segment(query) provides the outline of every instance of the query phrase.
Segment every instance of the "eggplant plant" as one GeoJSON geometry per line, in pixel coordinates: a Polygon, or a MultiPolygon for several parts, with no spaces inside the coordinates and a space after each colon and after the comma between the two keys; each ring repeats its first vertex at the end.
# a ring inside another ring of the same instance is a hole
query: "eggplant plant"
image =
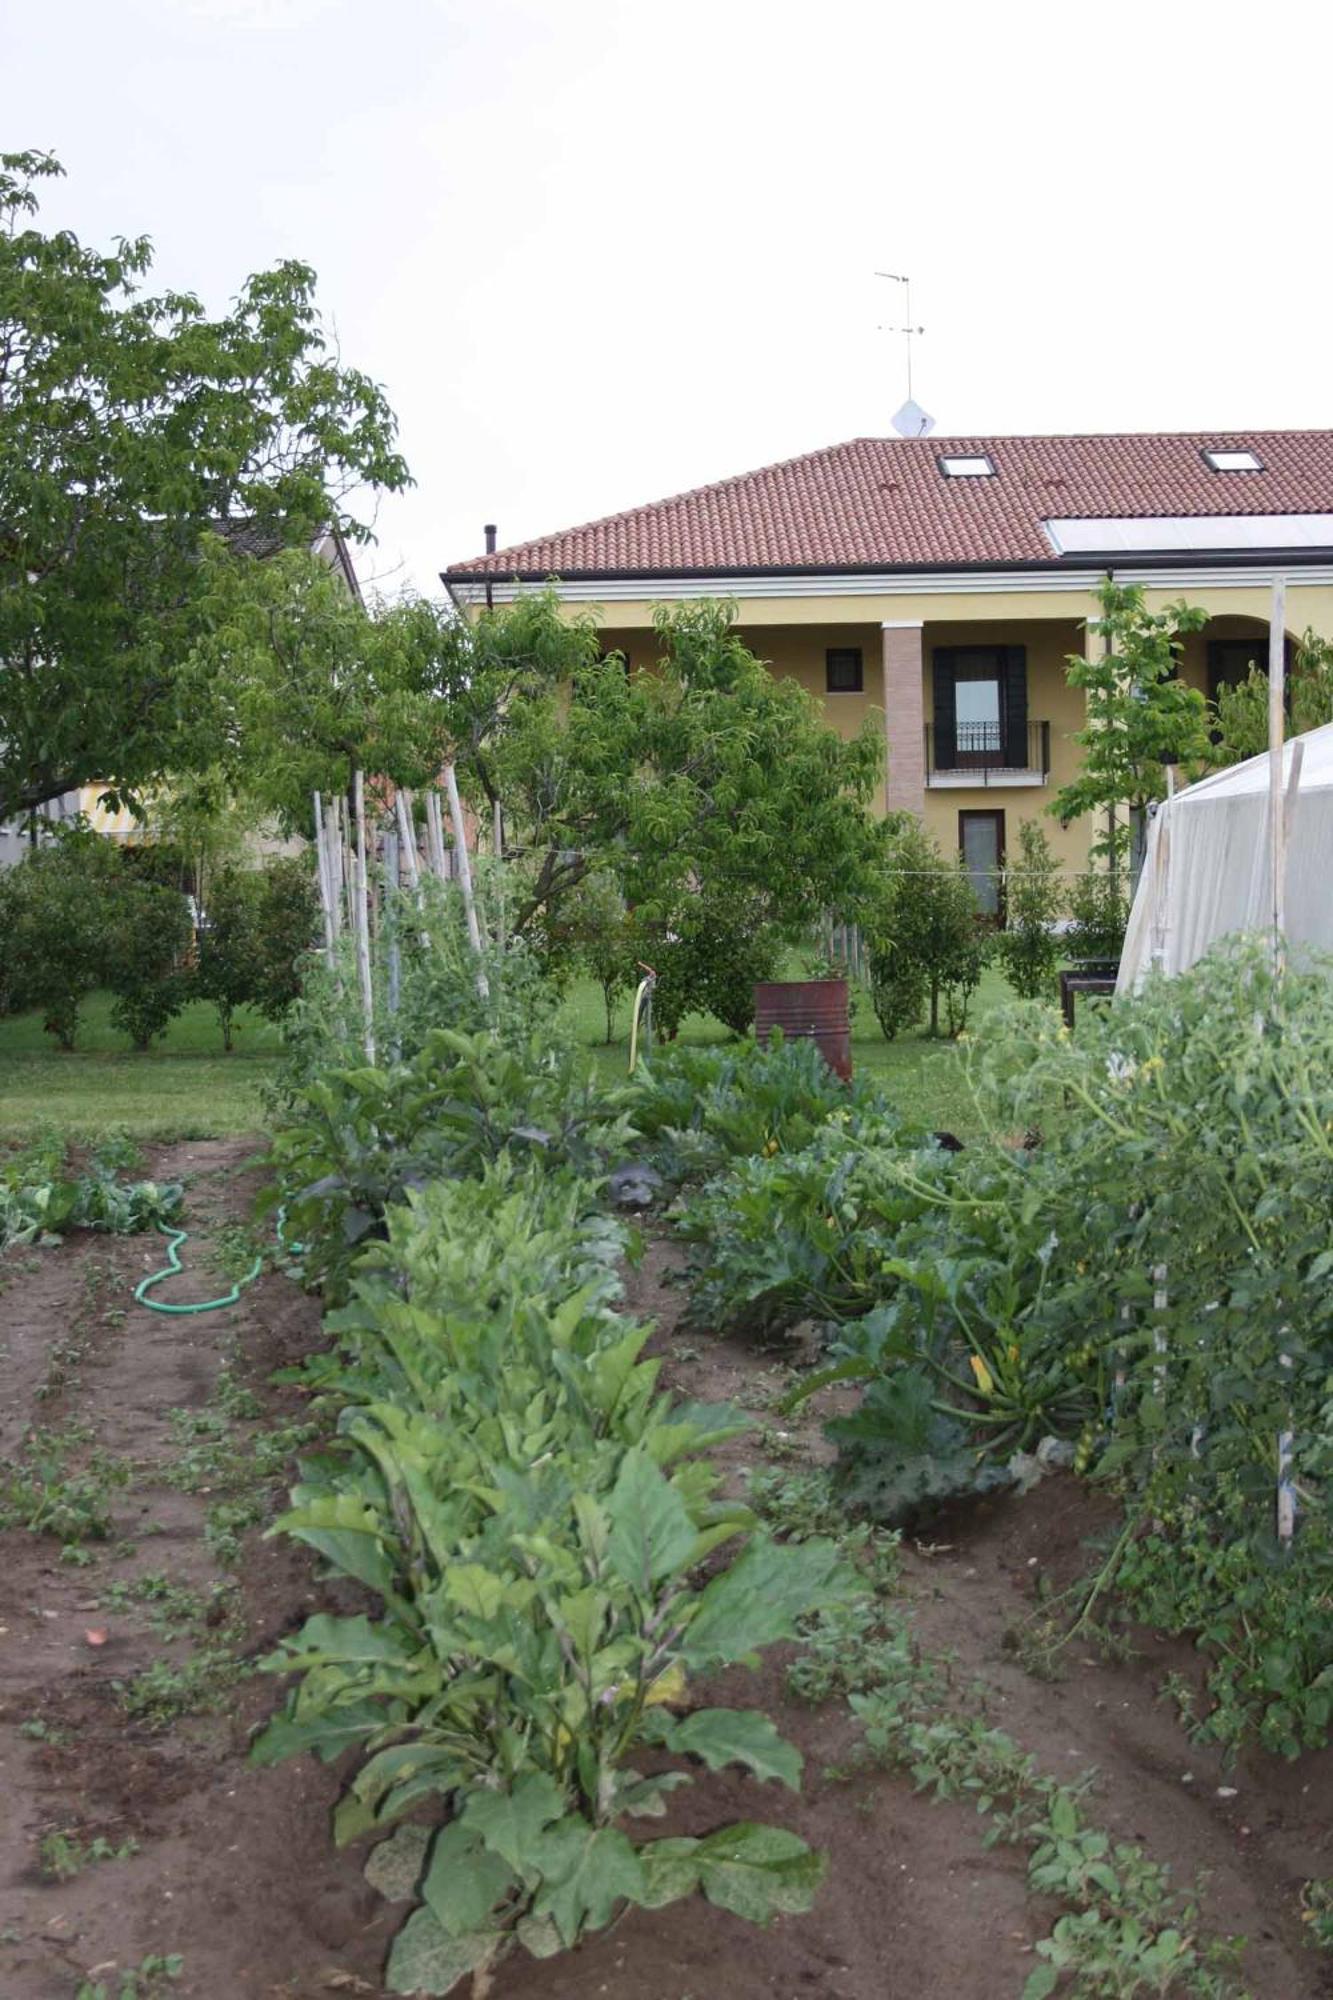
{"type": "Polygon", "coordinates": [[[433,1179],[474,1176],[502,1155],[594,1176],[632,1137],[620,1094],[608,1092],[596,1082],[588,1062],[567,1048],[538,1041],[515,1051],[490,1034],[438,1029],[410,1060],[387,1066],[331,1070],[293,1092],[268,1158],[276,1176],[271,1199],[286,1204],[289,1236],[303,1243],[304,1277],[334,1301],[345,1294],[348,1275],[362,1245],[382,1234],[387,1209],[433,1179]]]}
{"type": "Polygon", "coordinates": [[[617,1314],[611,1256],[622,1226],[586,1227],[587,1190],[504,1163],[476,1183],[437,1183],[388,1216],[388,1241],[367,1251],[335,1328],[339,1350],[314,1378],[324,1396],[345,1396],[337,1451],[311,1464],[276,1531],[294,1536],[379,1598],[378,1616],[317,1614],[263,1663],[297,1683],[253,1751],[264,1762],[309,1749],[329,1761],[355,1749],[358,1763],[334,1817],[337,1840],[374,1839],[366,1875],[392,1899],[416,1902],[393,1945],[385,1978],[392,1992],[445,1994],[466,1974],[482,1995],[502,1958],[517,1947],[541,1957],[569,1947],[632,1904],[653,1908],[696,1892],[753,1921],[810,1907],[824,1864],[792,1831],[746,1821],[700,1837],[631,1841],[625,1823],[663,1814],[690,1761],[715,1769],[731,1763],[795,1789],[801,1760],[760,1712],[692,1706],[691,1680],[792,1636],[811,1607],[855,1586],[831,1542],[784,1546],[754,1532],[749,1510],[722,1498],[708,1448],[741,1426],[733,1411],[677,1404],[657,1389],[658,1363],[642,1353],[651,1329],[617,1314]],[[677,1761],[647,1775],[635,1760],[645,1751],[677,1761]]]}

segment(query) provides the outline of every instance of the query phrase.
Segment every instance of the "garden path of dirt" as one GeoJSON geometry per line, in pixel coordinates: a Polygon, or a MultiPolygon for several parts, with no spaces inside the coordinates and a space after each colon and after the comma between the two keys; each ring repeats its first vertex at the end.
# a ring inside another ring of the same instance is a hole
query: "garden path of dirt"
{"type": "MultiPolygon", "coordinates": [[[[128,1485],[113,1494],[114,1532],[85,1566],[62,1561],[55,1539],[11,1529],[0,1546],[0,2000],[72,2000],[89,1972],[118,1995],[115,1974],[152,1954],[181,1953],[180,2000],[316,2000],[328,1994],[380,1995],[378,1974],[397,1916],[362,1881],[358,1855],[333,1851],[328,1826],[339,1775],[307,1759],[260,1771],[244,1762],[249,1732],[274,1705],[273,1683],[247,1676],[211,1711],[129,1720],[118,1689],[159,1662],[175,1669],[221,1641],[249,1661],[319,1605],[339,1605],[302,1553],[245,1529],[237,1562],[221,1568],[203,1532],[219,1495],[179,1477],[193,1424],[216,1428],[219,1376],[254,1391],[264,1418],[235,1417],[224,1434],[243,1449],[264,1427],[301,1419],[300,1396],[268,1379],[320,1341],[318,1308],[282,1275],[264,1276],[233,1309],[192,1319],[161,1318],[131,1304],[132,1283],[159,1262],[159,1239],[78,1238],[52,1250],[12,1253],[0,1263],[0,1453],[12,1454],[27,1426],[90,1425],[103,1450],[134,1462],[128,1485]],[[164,1638],[124,1586],[162,1573],[210,1608],[192,1630],[164,1638]],[[49,1833],[139,1847],[60,1882],[42,1878],[37,1849],[49,1833]]],[[[1019,1994],[1054,1912],[1032,1904],[1018,1853],[984,1849],[974,1814],[915,1796],[900,1777],[825,1778],[855,1742],[847,1712],[795,1704],[775,1660],[757,1676],[731,1674],[709,1696],[764,1705],[807,1758],[800,1797],[737,1776],[701,1777],[660,1831],[689,1832],[741,1817],[780,1819],[831,1855],[830,1874],[813,1913],[758,1932],[701,1902],[641,1913],[562,1961],[511,1961],[497,1979],[496,2000],[805,2000],[1006,2000],[1019,1994]]],[[[1118,1667],[1080,1654],[1057,1684],[1034,1681],[1005,1648],[1005,1633],[1032,1598],[1037,1574],[1067,1580],[1099,1522],[1079,1488],[1057,1478],[1024,1501],[997,1503],[904,1557],[905,1584],[924,1646],[956,1653],[961,1682],[986,1681],[996,1719],[1061,1777],[1095,1764],[1103,1775],[1096,1816],[1117,1835],[1140,1839],[1182,1879],[1208,1869],[1207,1924],[1251,1937],[1246,1974],[1256,2000],[1318,2000],[1333,1984],[1301,1937],[1297,1894],[1305,1877],[1333,1874],[1333,1765],[1326,1754],[1286,1768],[1255,1757],[1230,1773],[1187,1741],[1153,1690],[1179,1652],[1147,1640],[1147,1656],[1118,1667]]],[[[672,1252],[656,1242],[628,1285],[633,1309],[658,1316],[666,1379],[685,1394],[760,1403],[777,1380],[773,1355],[675,1332],[681,1296],[662,1284],[672,1252]]],[[[152,1171],[189,1181],[190,1271],[174,1295],[203,1297],[220,1288],[209,1241],[247,1217],[256,1185],[251,1142],[231,1140],[160,1148],[152,1171]]],[[[727,1449],[734,1475],[775,1444],[797,1466],[824,1450],[814,1413],[727,1449]]]]}

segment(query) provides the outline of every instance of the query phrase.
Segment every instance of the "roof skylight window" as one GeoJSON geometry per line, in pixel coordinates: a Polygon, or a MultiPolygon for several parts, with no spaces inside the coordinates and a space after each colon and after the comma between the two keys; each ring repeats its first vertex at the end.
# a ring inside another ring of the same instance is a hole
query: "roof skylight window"
{"type": "Polygon", "coordinates": [[[938,460],[939,467],[944,476],[951,478],[966,478],[995,476],[995,466],[987,454],[975,455],[941,455],[938,460]]]}
{"type": "Polygon", "coordinates": [[[1208,465],[1214,470],[1220,472],[1256,472],[1263,469],[1261,462],[1253,451],[1248,449],[1205,449],[1203,455],[1208,465]]]}

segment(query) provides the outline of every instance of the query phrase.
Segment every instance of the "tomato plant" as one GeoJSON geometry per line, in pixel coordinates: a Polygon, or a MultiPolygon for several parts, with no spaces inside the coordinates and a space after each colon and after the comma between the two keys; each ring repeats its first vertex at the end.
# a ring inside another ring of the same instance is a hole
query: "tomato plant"
{"type": "Polygon", "coordinates": [[[1327,966],[1274,974],[1262,949],[1224,949],[1186,975],[1082,1020],[1076,1041],[1044,1007],[1012,1008],[964,1053],[989,1131],[959,1154],[944,1155],[881,1114],[832,1115],[798,1153],[740,1158],[684,1206],[695,1316],[720,1325],[824,1320],[830,1367],[811,1382],[863,1380],[860,1408],[831,1424],[847,1500],[890,1519],[951,1494],[1023,1475],[1034,1448],[1049,1438],[1124,1500],[1128,1526],[1114,1557],[1124,1603],[1162,1628],[1197,1635],[1209,1658],[1206,1733],[1232,1745],[1250,1731],[1286,1755],[1326,1739],[1333,1717],[1333,1425],[1333,1248],[1333,984],[1327,966]],[[1295,1534],[1278,1534],[1278,1481],[1286,1458],[1295,1534]]]}

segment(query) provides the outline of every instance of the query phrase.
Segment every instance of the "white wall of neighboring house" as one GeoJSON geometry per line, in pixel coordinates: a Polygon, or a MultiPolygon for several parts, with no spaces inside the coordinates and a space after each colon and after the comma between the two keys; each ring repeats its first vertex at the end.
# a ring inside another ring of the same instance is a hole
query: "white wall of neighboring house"
{"type": "MultiPolygon", "coordinates": [[[[27,817],[0,823],[0,869],[18,863],[29,850],[31,839],[27,817]]],[[[44,807],[43,814],[47,821],[63,822],[74,819],[81,809],[81,794],[77,791],[64,794],[44,807]]],[[[39,843],[49,839],[51,835],[38,832],[39,843]]]]}

